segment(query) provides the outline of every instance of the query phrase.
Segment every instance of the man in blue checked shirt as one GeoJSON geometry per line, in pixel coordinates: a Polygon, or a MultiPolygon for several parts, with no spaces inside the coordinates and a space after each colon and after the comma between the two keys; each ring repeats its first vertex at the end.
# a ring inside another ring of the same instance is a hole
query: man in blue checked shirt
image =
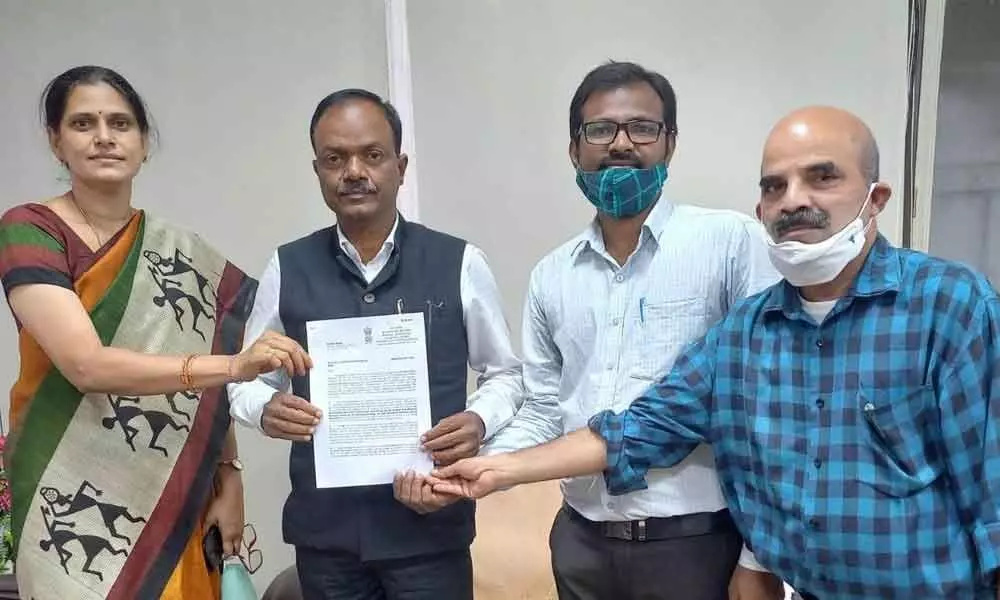
{"type": "Polygon", "coordinates": [[[878,232],[877,220],[892,192],[878,177],[878,149],[870,131],[857,117],[836,108],[812,107],[793,112],[774,127],[764,147],[757,214],[770,233],[769,257],[786,280],[736,305],[704,338],[688,346],[669,373],[621,413],[601,412],[584,427],[552,443],[510,454],[468,459],[438,471],[437,491],[476,497],[520,483],[603,472],[609,489],[617,495],[644,488],[647,470],[677,464],[700,442],[712,444],[726,499],[740,531],[759,561],[809,598],[835,599],[902,598],[979,600],[998,598],[995,573],[1000,563],[1000,440],[997,423],[1000,393],[1000,299],[986,278],[964,266],[891,246],[878,232]]]}

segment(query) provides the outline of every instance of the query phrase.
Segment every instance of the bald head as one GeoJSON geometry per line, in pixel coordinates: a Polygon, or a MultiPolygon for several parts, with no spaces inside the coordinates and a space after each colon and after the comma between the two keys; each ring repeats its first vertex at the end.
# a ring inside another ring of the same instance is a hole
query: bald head
{"type": "Polygon", "coordinates": [[[821,146],[834,147],[850,152],[856,157],[856,163],[860,172],[869,183],[879,181],[879,152],[874,136],[866,124],[855,115],[845,110],[834,107],[822,106],[811,106],[798,109],[783,117],[772,129],[765,144],[764,155],[765,164],[770,150],[778,151],[792,147],[804,148],[821,146]]]}
{"type": "Polygon", "coordinates": [[[792,239],[807,243],[813,243],[829,237],[864,212],[863,219],[872,218],[883,209],[891,193],[889,186],[879,182],[879,155],[876,142],[870,130],[857,116],[836,107],[814,106],[796,110],[781,119],[772,129],[765,143],[761,166],[761,200],[758,206],[758,214],[775,239],[792,239]]]}

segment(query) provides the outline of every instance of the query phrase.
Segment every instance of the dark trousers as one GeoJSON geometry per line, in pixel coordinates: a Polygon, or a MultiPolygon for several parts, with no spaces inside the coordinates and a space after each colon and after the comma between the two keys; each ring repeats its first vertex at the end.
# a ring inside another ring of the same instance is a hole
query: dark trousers
{"type": "Polygon", "coordinates": [[[354,553],[296,548],[296,565],[304,600],[472,600],[473,592],[471,555],[469,549],[393,560],[363,562],[354,553]]]}
{"type": "Polygon", "coordinates": [[[729,582],[742,550],[742,541],[734,526],[715,533],[649,541],[633,541],[609,538],[580,520],[579,516],[570,517],[570,509],[565,507],[557,514],[550,536],[553,571],[560,600],[727,600],[729,582]]]}

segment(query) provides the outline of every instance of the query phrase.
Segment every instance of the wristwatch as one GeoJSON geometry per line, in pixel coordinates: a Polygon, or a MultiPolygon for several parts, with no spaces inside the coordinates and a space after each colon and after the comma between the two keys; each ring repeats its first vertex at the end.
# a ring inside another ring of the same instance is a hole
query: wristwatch
{"type": "Polygon", "coordinates": [[[219,465],[227,465],[231,467],[237,471],[243,471],[244,467],[243,464],[238,457],[234,457],[226,460],[219,461],[219,465]]]}

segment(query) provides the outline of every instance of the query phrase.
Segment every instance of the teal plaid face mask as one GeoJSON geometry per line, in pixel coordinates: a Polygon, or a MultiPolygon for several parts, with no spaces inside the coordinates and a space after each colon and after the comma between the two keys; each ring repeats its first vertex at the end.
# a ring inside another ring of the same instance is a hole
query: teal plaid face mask
{"type": "Polygon", "coordinates": [[[666,163],[658,163],[654,166],[646,169],[630,167],[611,167],[597,171],[589,171],[577,170],[577,184],[589,201],[600,211],[614,218],[620,218],[634,216],[652,205],[659,197],[668,172],[666,163]]]}

